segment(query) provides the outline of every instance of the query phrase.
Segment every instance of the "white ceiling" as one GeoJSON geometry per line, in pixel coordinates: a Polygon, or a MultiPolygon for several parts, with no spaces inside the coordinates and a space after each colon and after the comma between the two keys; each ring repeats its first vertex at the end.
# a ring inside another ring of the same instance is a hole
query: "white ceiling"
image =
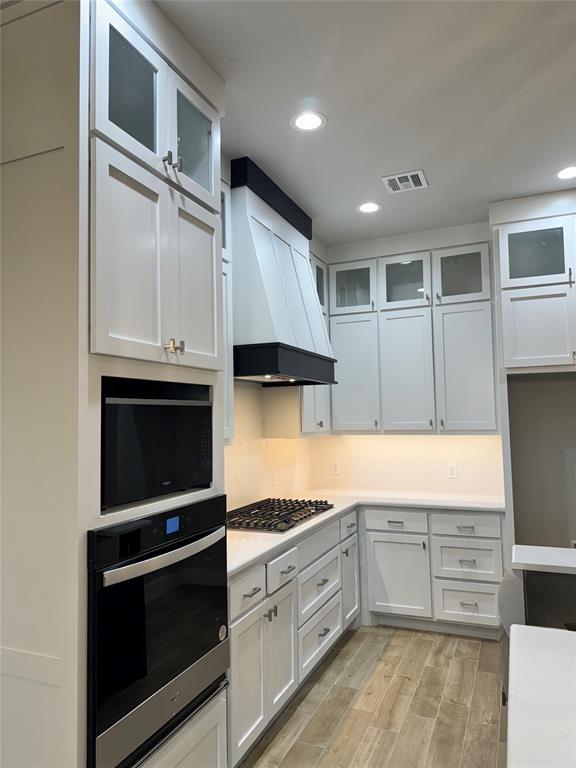
{"type": "Polygon", "coordinates": [[[576,163],[576,2],[435,2],[401,2],[246,0],[157,0],[158,5],[227,83],[226,114],[222,124],[224,152],[233,157],[248,155],[313,217],[315,235],[330,244],[486,220],[488,202],[572,187],[575,182],[558,182],[552,174],[563,166],[576,163]],[[392,196],[385,191],[381,175],[423,168],[431,188],[392,196]],[[299,134],[289,126],[290,117],[306,106],[314,106],[328,117],[327,127],[315,134],[299,134]],[[365,200],[381,200],[384,210],[369,217],[355,212],[355,205],[365,200]]]}

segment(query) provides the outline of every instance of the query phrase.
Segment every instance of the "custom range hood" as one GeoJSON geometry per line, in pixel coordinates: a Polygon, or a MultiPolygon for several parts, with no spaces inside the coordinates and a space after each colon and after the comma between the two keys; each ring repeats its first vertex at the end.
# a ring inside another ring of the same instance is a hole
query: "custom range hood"
{"type": "Polygon", "coordinates": [[[265,174],[248,157],[232,160],[231,169],[232,195],[234,343],[234,375],[237,379],[260,382],[264,385],[321,384],[334,383],[334,359],[318,297],[309,258],[309,240],[311,236],[311,219],[265,174]]]}

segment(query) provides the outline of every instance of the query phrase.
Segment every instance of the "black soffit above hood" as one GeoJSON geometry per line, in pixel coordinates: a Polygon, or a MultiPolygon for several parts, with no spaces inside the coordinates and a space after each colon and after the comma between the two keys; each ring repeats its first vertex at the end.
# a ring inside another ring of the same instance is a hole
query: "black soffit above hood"
{"type": "Polygon", "coordinates": [[[270,343],[234,346],[234,375],[235,379],[257,382],[265,386],[279,386],[325,384],[335,383],[334,372],[335,359],[277,342],[279,343],[270,343]]]}

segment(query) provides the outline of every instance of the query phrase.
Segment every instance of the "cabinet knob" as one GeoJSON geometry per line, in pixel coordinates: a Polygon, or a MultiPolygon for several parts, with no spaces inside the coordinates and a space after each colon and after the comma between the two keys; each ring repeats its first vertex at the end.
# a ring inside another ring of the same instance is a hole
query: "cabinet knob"
{"type": "Polygon", "coordinates": [[[440,419],[440,423],[442,428],[446,427],[445,426],[444,419],[440,419]]]}
{"type": "Polygon", "coordinates": [[[316,422],[316,426],[320,427],[318,428],[323,428],[324,425],[323,420],[319,420],[321,421],[316,422]]]}
{"type": "Polygon", "coordinates": [[[437,291],[436,296],[437,303],[441,303],[441,297],[439,293],[437,291]]]}
{"type": "Polygon", "coordinates": [[[430,418],[429,420],[429,424],[432,429],[434,425],[433,423],[433,419],[430,418]]]}

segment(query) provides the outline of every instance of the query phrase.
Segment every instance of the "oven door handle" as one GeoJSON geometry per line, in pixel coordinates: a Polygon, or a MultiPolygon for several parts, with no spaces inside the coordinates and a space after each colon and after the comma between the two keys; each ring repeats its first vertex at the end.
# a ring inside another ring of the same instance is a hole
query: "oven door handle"
{"type": "Polygon", "coordinates": [[[208,548],[225,537],[227,529],[223,526],[212,533],[197,541],[149,559],[136,563],[103,572],[103,586],[107,587],[151,573],[181,561],[189,557],[197,554],[208,548]]]}

